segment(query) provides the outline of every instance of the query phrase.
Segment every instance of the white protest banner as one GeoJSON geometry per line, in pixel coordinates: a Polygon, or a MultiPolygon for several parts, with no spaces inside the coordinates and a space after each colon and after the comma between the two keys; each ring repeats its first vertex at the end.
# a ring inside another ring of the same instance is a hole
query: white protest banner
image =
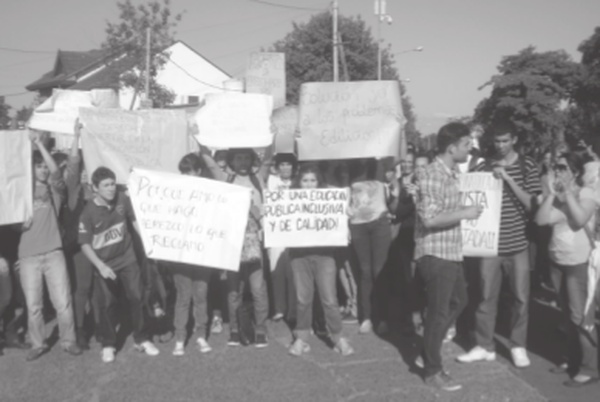
{"type": "Polygon", "coordinates": [[[403,119],[399,83],[395,81],[357,81],[359,82],[321,83],[304,83],[301,87],[299,111],[300,133],[297,143],[300,160],[347,159],[356,158],[398,156],[400,149],[403,119]]]}
{"type": "Polygon", "coordinates": [[[480,217],[475,220],[465,220],[461,221],[463,246],[463,255],[471,257],[486,257],[497,256],[500,228],[500,222],[502,203],[503,181],[494,177],[492,173],[483,172],[479,173],[470,173],[460,175],[460,187],[462,202],[464,206],[480,205],[484,208],[480,217]]]}
{"type": "Polygon", "coordinates": [[[139,169],[134,169],[129,178],[128,189],[146,253],[149,258],[190,264],[235,271],[239,269],[240,259],[250,205],[251,190],[240,186],[197,177],[139,169]]]}
{"type": "Polygon", "coordinates": [[[298,130],[298,106],[287,106],[274,110],[272,118],[272,124],[275,135],[275,153],[295,153],[295,137],[298,130]]]}
{"type": "Polygon", "coordinates": [[[271,191],[264,191],[264,210],[263,227],[266,247],[308,247],[331,246],[346,246],[348,242],[348,217],[347,213],[349,196],[349,189],[306,189],[271,191]]]}
{"type": "Polygon", "coordinates": [[[27,130],[15,130],[11,131],[0,131],[0,225],[4,225],[23,222],[29,219],[33,213],[33,208],[32,149],[27,130]]]}
{"type": "Polygon", "coordinates": [[[270,119],[273,107],[273,101],[271,95],[235,93],[206,94],[206,104],[195,114],[199,132],[196,137],[199,143],[210,148],[222,149],[231,148],[257,148],[269,146],[273,140],[273,135],[270,128],[270,119]]]}
{"type": "Polygon", "coordinates": [[[250,54],[245,75],[246,92],[253,93],[267,94],[272,96],[275,109],[285,106],[286,102],[286,86],[285,63],[285,54],[273,52],[254,52],[250,54]]]}
{"type": "Polygon", "coordinates": [[[118,108],[118,98],[116,92],[110,89],[95,89],[91,91],[66,90],[54,89],[52,96],[35,109],[29,122],[29,127],[37,130],[74,135],[74,123],[78,117],[80,107],[96,108],[118,108]]]}
{"type": "Polygon", "coordinates": [[[117,177],[117,183],[122,184],[126,183],[132,167],[143,167],[156,169],[169,172],[178,172],[178,164],[180,160],[189,150],[187,134],[188,124],[184,110],[171,110],[153,109],[133,111],[81,108],[80,113],[80,120],[84,127],[82,131],[82,145],[86,170],[90,176],[98,166],[105,166],[113,170],[117,177]]]}

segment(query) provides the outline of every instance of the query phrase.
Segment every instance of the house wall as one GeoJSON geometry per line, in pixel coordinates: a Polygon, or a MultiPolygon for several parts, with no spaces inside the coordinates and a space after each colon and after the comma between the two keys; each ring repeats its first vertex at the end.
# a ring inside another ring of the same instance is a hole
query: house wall
{"type": "MultiPolygon", "coordinates": [[[[169,59],[157,76],[157,82],[165,86],[171,90],[176,94],[174,105],[181,105],[190,103],[190,97],[197,97],[198,101],[202,101],[207,93],[217,93],[222,91],[224,81],[229,80],[231,77],[212,64],[187,46],[181,42],[177,42],[169,49],[170,55],[169,59]]],[[[121,89],[119,95],[121,108],[129,109],[133,96],[133,91],[130,89],[121,89]]],[[[134,109],[139,108],[139,96],[134,103],[134,109]]]]}

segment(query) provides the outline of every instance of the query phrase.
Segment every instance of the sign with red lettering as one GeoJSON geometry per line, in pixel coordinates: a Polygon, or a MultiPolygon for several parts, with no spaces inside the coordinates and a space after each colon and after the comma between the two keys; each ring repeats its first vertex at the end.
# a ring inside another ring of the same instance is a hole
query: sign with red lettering
{"type": "Polygon", "coordinates": [[[129,177],[128,188],[146,253],[150,258],[235,271],[239,269],[240,259],[250,204],[251,190],[244,187],[198,177],[139,169],[134,169],[129,177]]]}
{"type": "Polygon", "coordinates": [[[289,248],[304,247],[347,246],[349,241],[348,228],[348,215],[349,189],[305,189],[270,191],[264,192],[264,216],[263,225],[266,247],[285,247],[289,248]]]}
{"type": "Polygon", "coordinates": [[[474,220],[462,220],[461,225],[462,230],[463,252],[464,256],[475,257],[489,257],[498,255],[498,248],[500,229],[500,222],[502,203],[503,181],[494,177],[493,173],[484,172],[463,174],[460,177],[460,188],[462,200],[462,204],[466,206],[479,205],[483,207],[483,211],[479,218],[474,220]]]}

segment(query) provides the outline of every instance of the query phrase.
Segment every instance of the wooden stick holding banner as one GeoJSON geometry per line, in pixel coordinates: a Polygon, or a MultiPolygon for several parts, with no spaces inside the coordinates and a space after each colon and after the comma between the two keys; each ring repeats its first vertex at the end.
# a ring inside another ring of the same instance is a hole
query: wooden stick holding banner
{"type": "Polygon", "coordinates": [[[263,227],[266,247],[307,247],[344,246],[348,245],[348,217],[347,213],[349,196],[349,189],[307,189],[268,191],[264,193],[264,216],[263,227]]]}
{"type": "Polygon", "coordinates": [[[251,190],[240,186],[197,177],[138,169],[134,169],[129,178],[128,188],[139,227],[146,254],[150,258],[235,271],[239,269],[240,259],[250,204],[251,190]]]}
{"type": "Polygon", "coordinates": [[[470,173],[460,175],[460,188],[463,206],[468,206],[479,205],[483,207],[483,211],[480,217],[474,220],[466,220],[461,221],[463,245],[463,252],[464,256],[473,257],[489,257],[498,255],[498,249],[503,188],[503,181],[494,177],[493,173],[483,172],[479,173],[470,173]]]}

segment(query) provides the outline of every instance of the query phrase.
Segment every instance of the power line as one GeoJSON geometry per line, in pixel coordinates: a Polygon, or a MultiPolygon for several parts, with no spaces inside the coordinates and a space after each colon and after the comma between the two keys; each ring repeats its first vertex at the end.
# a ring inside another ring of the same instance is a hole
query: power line
{"type": "Polygon", "coordinates": [[[183,72],[191,78],[198,82],[210,87],[221,90],[225,91],[244,92],[237,90],[233,89],[229,89],[222,87],[217,86],[204,81],[199,79],[187,71],[187,70],[171,59],[169,59],[169,62],[171,62],[183,72]]]}
{"type": "Polygon", "coordinates": [[[26,91],[24,92],[16,93],[4,94],[0,94],[0,97],[9,97],[18,96],[31,93],[32,92],[26,91]]]}
{"type": "Polygon", "coordinates": [[[0,69],[23,65],[40,61],[46,60],[54,56],[46,56],[42,58],[36,58],[38,59],[24,61],[16,63],[1,65],[0,64],[0,69]]]}
{"type": "Polygon", "coordinates": [[[57,53],[54,51],[49,51],[33,50],[29,50],[12,48],[0,47],[0,50],[5,51],[21,53],[39,53],[50,54],[57,53]]]}
{"type": "Polygon", "coordinates": [[[298,10],[319,11],[323,11],[327,8],[314,8],[295,6],[288,5],[277,3],[261,0],[249,0],[249,1],[270,6],[283,8],[290,9],[298,10]]]}

